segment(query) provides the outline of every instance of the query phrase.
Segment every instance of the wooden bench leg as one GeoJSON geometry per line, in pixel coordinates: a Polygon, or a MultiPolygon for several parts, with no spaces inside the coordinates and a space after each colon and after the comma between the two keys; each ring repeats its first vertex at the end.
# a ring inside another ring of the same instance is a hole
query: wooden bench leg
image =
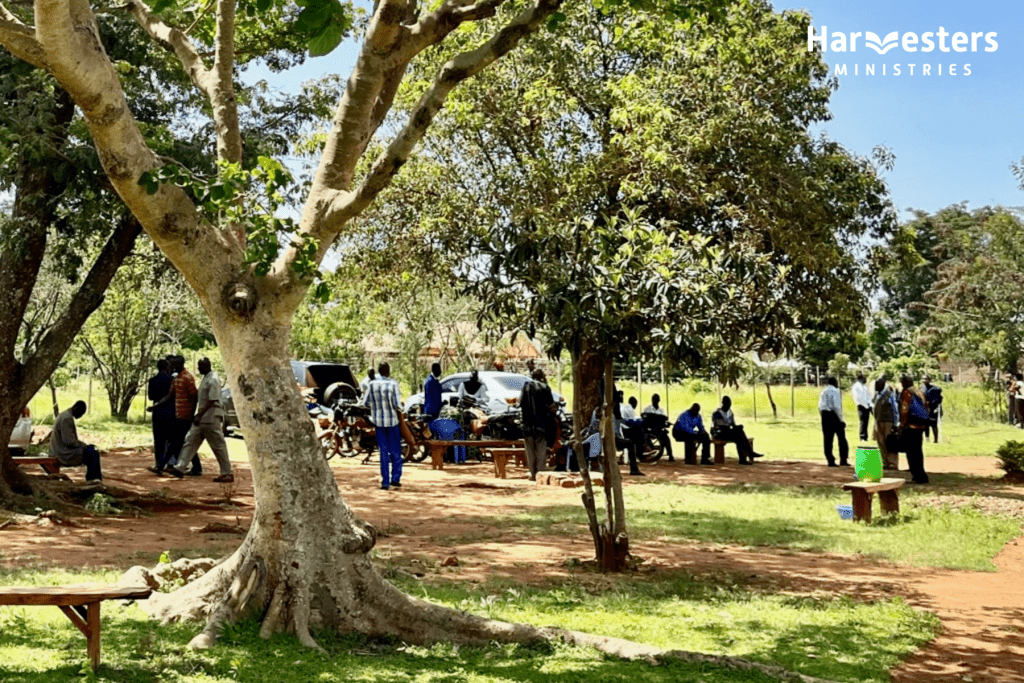
{"type": "Polygon", "coordinates": [[[684,463],[688,465],[697,465],[697,441],[692,439],[684,442],[684,463]]]}
{"type": "Polygon", "coordinates": [[[715,464],[725,464],[725,444],[720,442],[713,443],[714,449],[714,460],[715,464]]]}
{"type": "Polygon", "coordinates": [[[59,463],[41,463],[42,469],[48,474],[59,474],[61,467],[59,463]]]}
{"type": "Polygon", "coordinates": [[[445,448],[444,446],[430,445],[430,453],[432,469],[443,469],[445,448]]]}
{"type": "Polygon", "coordinates": [[[853,521],[862,521],[866,523],[871,523],[872,494],[861,489],[853,489],[852,493],[853,521]]]}
{"type": "Polygon", "coordinates": [[[87,652],[93,671],[97,670],[100,664],[100,650],[101,646],[100,635],[100,601],[81,607],[58,606],[87,638],[87,652]]]}
{"type": "Polygon", "coordinates": [[[506,454],[494,453],[492,456],[494,464],[495,474],[496,478],[506,479],[506,470],[508,457],[506,454]]]}
{"type": "Polygon", "coordinates": [[[878,492],[881,510],[883,514],[895,513],[899,514],[899,507],[898,490],[895,489],[878,492]]]}
{"type": "Polygon", "coordinates": [[[521,451],[516,453],[514,457],[515,465],[518,467],[526,468],[526,461],[525,452],[521,451]]]}

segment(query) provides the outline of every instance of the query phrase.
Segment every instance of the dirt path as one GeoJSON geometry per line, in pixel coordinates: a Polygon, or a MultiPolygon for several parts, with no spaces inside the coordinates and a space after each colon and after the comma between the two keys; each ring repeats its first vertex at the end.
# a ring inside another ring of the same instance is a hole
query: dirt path
{"type": "MultiPolygon", "coordinates": [[[[651,541],[634,543],[634,554],[645,558],[644,571],[686,571],[697,575],[723,573],[744,575],[751,584],[771,590],[824,591],[875,597],[903,596],[910,603],[938,614],[944,631],[892,674],[897,683],[1024,683],[1024,538],[1007,545],[995,559],[998,571],[991,573],[907,568],[876,562],[853,565],[847,557],[767,549],[754,552],[741,548],[651,541]]],[[[344,499],[365,519],[387,534],[376,546],[381,559],[412,573],[439,571],[456,579],[478,583],[497,576],[526,583],[570,575],[564,560],[593,556],[587,535],[573,533],[517,537],[501,523],[502,517],[549,505],[578,505],[579,490],[531,484],[514,468],[509,480],[494,480],[490,465],[473,464],[436,472],[421,464],[407,467],[402,490],[379,491],[376,463],[361,467],[355,459],[336,462],[335,471],[344,499]],[[459,560],[455,567],[440,566],[452,556],[459,560]]],[[[253,502],[250,474],[246,463],[237,464],[235,486],[213,484],[210,476],[179,481],[155,477],[143,469],[152,459],[145,450],[108,454],[103,465],[107,484],[143,496],[157,492],[161,497],[136,516],[96,516],[62,523],[16,524],[0,530],[0,566],[31,565],[78,567],[152,565],[161,551],[218,556],[233,550],[240,538],[240,533],[201,531],[210,525],[245,530],[251,518],[253,502]]],[[[837,485],[849,478],[849,470],[827,468],[818,462],[775,461],[744,469],[732,464],[708,469],[665,463],[647,467],[648,477],[630,486],[665,480],[713,486],[742,484],[837,485]]],[[[994,459],[933,458],[928,461],[929,472],[981,475],[986,493],[1013,506],[1024,506],[1024,489],[998,483],[994,459]]],[[[72,470],[71,477],[80,482],[82,474],[72,470]]]]}

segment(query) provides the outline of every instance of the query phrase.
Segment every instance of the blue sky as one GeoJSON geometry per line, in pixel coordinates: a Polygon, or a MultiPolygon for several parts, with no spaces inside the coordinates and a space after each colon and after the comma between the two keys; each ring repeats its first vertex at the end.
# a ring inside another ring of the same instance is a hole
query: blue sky
{"type": "Polygon", "coordinates": [[[774,0],[775,9],[804,9],[811,13],[816,30],[825,24],[830,34],[872,31],[882,38],[892,31],[917,33],[937,32],[940,26],[950,33],[997,32],[998,49],[987,54],[980,43],[977,52],[904,52],[901,45],[881,56],[864,46],[861,38],[856,52],[828,52],[824,55],[831,68],[845,63],[849,75],[839,76],[840,87],[831,100],[834,119],[821,127],[833,138],[859,154],[869,154],[875,145],[884,144],[897,156],[894,170],[886,175],[895,204],[902,211],[912,208],[932,211],[966,199],[972,208],[985,205],[1024,206],[1024,196],[1008,166],[1024,158],[1024,4],[1019,0],[900,0],[859,0],[774,0]],[[863,76],[864,64],[876,64],[876,76],[863,76]],[[930,63],[932,76],[920,75],[921,65],[930,63]],[[958,76],[949,76],[948,64],[958,64],[958,76]],[[901,76],[892,76],[893,64],[901,64],[901,76]],[[963,63],[971,64],[971,75],[963,76],[963,63]],[[909,76],[908,64],[915,63],[915,76],[909,76]],[[880,76],[881,64],[887,64],[887,76],[880,76]],[[943,76],[937,76],[937,64],[943,64],[943,76]],[[853,75],[854,64],[859,64],[860,75],[853,75]]]}
{"type": "MultiPolygon", "coordinates": [[[[872,31],[883,38],[893,31],[921,34],[945,29],[948,33],[996,32],[997,50],[984,53],[981,40],[977,52],[904,52],[901,45],[882,56],[867,48],[859,38],[856,52],[826,52],[829,68],[845,64],[849,75],[839,76],[840,87],[831,100],[834,119],[819,128],[857,154],[868,155],[876,145],[884,145],[896,155],[895,169],[885,175],[895,204],[905,219],[910,208],[932,211],[965,200],[973,209],[985,205],[1024,206],[1024,194],[1008,167],[1024,156],[1024,0],[774,0],[775,10],[804,9],[811,13],[816,30],[825,24],[830,34],[872,31]],[[865,64],[875,64],[876,76],[862,75],[865,64]],[[902,76],[892,76],[893,64],[901,64],[902,76]],[[922,64],[930,64],[931,76],[921,74],[922,64]],[[949,64],[957,64],[958,76],[949,75],[949,64]],[[909,63],[915,63],[915,75],[909,75],[909,63]],[[964,64],[970,64],[971,75],[964,75],[964,64]],[[857,64],[861,75],[852,75],[857,64]],[[888,75],[880,75],[884,63],[888,75]],[[941,63],[943,76],[936,74],[941,63]]],[[[272,85],[293,91],[301,81],[329,71],[347,76],[356,53],[351,41],[324,58],[313,59],[285,77],[271,76],[272,85]]],[[[268,77],[255,68],[248,78],[268,77]]]]}

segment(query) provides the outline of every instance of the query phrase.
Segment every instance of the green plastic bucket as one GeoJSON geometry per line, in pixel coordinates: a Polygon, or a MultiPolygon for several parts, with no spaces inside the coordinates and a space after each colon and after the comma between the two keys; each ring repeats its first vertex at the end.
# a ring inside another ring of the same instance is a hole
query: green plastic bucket
{"type": "Polygon", "coordinates": [[[855,473],[858,480],[862,481],[877,482],[882,478],[882,461],[878,447],[860,446],[856,449],[855,466],[855,473]]]}

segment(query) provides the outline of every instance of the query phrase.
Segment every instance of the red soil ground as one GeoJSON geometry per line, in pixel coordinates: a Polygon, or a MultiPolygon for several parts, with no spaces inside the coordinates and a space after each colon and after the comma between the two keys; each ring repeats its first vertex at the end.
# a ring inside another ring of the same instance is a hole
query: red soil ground
{"type": "MultiPolygon", "coordinates": [[[[897,683],[1024,683],[1024,540],[1017,538],[995,557],[995,573],[907,568],[880,562],[852,563],[845,557],[788,551],[650,541],[633,543],[633,553],[645,559],[645,571],[684,570],[693,574],[730,573],[747,575],[752,583],[777,590],[838,592],[858,596],[903,596],[910,604],[936,613],[942,621],[943,632],[891,674],[897,683]]],[[[518,537],[501,525],[502,516],[554,504],[578,504],[579,490],[531,484],[519,469],[510,467],[510,479],[496,480],[489,464],[471,464],[432,472],[426,464],[407,466],[402,490],[380,491],[376,463],[361,467],[355,459],[337,462],[334,470],[344,499],[365,519],[387,534],[376,546],[383,560],[415,573],[417,566],[444,573],[448,578],[477,582],[496,576],[529,583],[569,574],[565,559],[592,557],[588,534],[518,537]],[[443,560],[457,556],[458,566],[441,567],[443,560]]],[[[156,477],[144,469],[152,460],[148,451],[109,452],[103,463],[106,485],[142,497],[161,491],[167,500],[147,503],[144,511],[133,516],[78,516],[68,524],[19,521],[0,530],[0,566],[116,567],[154,564],[159,553],[219,556],[232,551],[241,535],[200,531],[211,524],[247,529],[253,507],[251,475],[246,463],[236,463],[236,485],[213,484],[211,475],[179,481],[156,477]]],[[[825,468],[822,462],[772,461],[741,469],[732,461],[721,467],[705,468],[662,462],[648,467],[644,481],[627,480],[628,487],[662,480],[713,486],[742,483],[835,484],[848,480],[849,470],[825,468]]],[[[967,492],[961,483],[935,484],[937,494],[961,495],[979,491],[1019,515],[1024,508],[1024,489],[1001,482],[994,458],[930,458],[929,472],[978,475],[967,492]]],[[[69,475],[78,483],[82,472],[73,469],[69,475]]]]}

